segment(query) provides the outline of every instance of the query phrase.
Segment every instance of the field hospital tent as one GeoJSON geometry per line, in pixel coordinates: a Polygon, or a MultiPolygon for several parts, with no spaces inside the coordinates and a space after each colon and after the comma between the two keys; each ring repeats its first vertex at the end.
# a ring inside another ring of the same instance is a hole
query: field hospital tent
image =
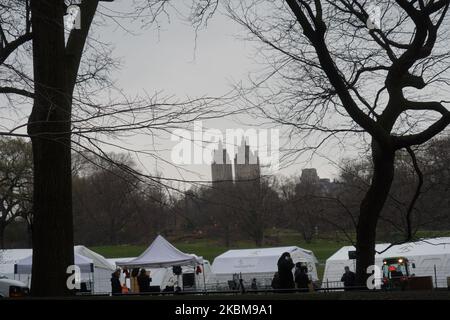
{"type": "MultiPolygon", "coordinates": [[[[111,292],[111,286],[110,282],[111,274],[115,269],[115,265],[109,262],[102,256],[83,246],[75,246],[74,251],[75,253],[92,261],[94,268],[94,273],[82,274],[82,280],[88,280],[94,282],[94,293],[106,293],[111,292]]],[[[29,285],[31,280],[31,268],[29,273],[23,274],[14,274],[14,266],[22,260],[32,256],[32,249],[6,249],[4,250],[0,250],[0,274],[5,276],[10,279],[14,279],[19,280],[29,285]]]]}
{"type": "Polygon", "coordinates": [[[159,234],[149,247],[137,258],[127,261],[116,262],[118,266],[131,268],[138,267],[159,268],[188,265],[200,265],[204,262],[202,258],[194,255],[184,253],[176,248],[160,235],[159,234]]]}
{"type": "MultiPolygon", "coordinates": [[[[447,287],[447,277],[450,277],[450,237],[443,238],[423,239],[419,241],[406,243],[400,245],[396,245],[383,252],[390,244],[376,244],[376,251],[383,253],[375,255],[375,264],[381,268],[383,259],[391,257],[405,257],[409,260],[411,274],[418,276],[433,276],[433,285],[436,287],[447,287]],[[413,263],[416,268],[411,268],[413,263]]],[[[356,259],[349,259],[349,252],[356,249],[352,246],[345,246],[340,249],[328,259],[327,259],[322,283],[322,287],[341,287],[342,283],[340,281],[346,265],[353,271],[355,271],[356,263],[356,259]]]]}
{"type": "Polygon", "coordinates": [[[74,253],[90,259],[92,260],[95,267],[98,268],[105,269],[112,272],[115,270],[115,265],[111,263],[105,258],[101,255],[91,250],[86,247],[81,245],[78,245],[74,247],[74,253]]]}
{"type": "Polygon", "coordinates": [[[194,274],[194,283],[196,287],[200,289],[204,288],[206,278],[205,269],[210,264],[201,257],[191,254],[183,253],[171,244],[163,237],[158,235],[152,243],[139,257],[131,259],[127,261],[117,261],[116,265],[120,267],[129,268],[143,268],[150,270],[152,279],[151,285],[159,285],[161,289],[164,289],[166,285],[171,286],[175,285],[179,277],[174,276],[172,270],[173,266],[182,266],[183,276],[187,273],[194,274]],[[197,266],[199,266],[202,272],[197,274],[197,266]]]}
{"type": "Polygon", "coordinates": [[[262,248],[252,249],[229,250],[215,258],[212,267],[213,276],[210,279],[209,283],[211,286],[215,284],[218,289],[226,289],[229,281],[233,279],[233,274],[237,274],[241,276],[244,281],[244,285],[250,286],[252,279],[256,279],[258,287],[263,288],[270,287],[274,274],[278,271],[277,262],[281,255],[285,252],[289,252],[294,263],[301,262],[307,265],[310,278],[314,281],[318,280],[316,264],[318,262],[312,251],[306,250],[296,246],[291,246],[287,247],[262,248]]]}
{"type": "Polygon", "coordinates": [[[111,263],[105,258],[101,255],[91,250],[86,247],[81,245],[74,246],[74,252],[77,254],[92,260],[93,261],[94,269],[93,281],[94,285],[94,293],[111,293],[111,274],[116,270],[115,264],[111,263]]]}
{"type": "MultiPolygon", "coordinates": [[[[151,284],[152,285],[163,287],[163,281],[169,268],[146,268],[146,270],[150,272],[150,275],[152,279],[151,284]]],[[[111,258],[107,259],[110,263],[114,263],[113,264],[118,266],[120,263],[130,261],[136,259],[136,257],[130,257],[128,258],[111,258]]],[[[121,283],[126,283],[125,276],[122,272],[121,277],[121,283]]],[[[169,272],[172,272],[171,268],[169,272]]]]}
{"type": "MultiPolygon", "coordinates": [[[[163,289],[167,286],[173,286],[178,279],[173,273],[172,267],[160,268],[150,268],[146,267],[145,269],[150,272],[151,280],[152,278],[151,285],[154,286],[158,286],[163,289]]],[[[196,274],[195,280],[196,282],[196,287],[201,289],[204,288],[204,281],[208,282],[208,279],[211,275],[211,267],[209,261],[203,258],[203,263],[201,266],[202,270],[202,274],[196,274]]],[[[109,258],[108,261],[114,265],[118,264],[135,259],[136,258],[109,258]]],[[[182,266],[182,274],[195,273],[195,266],[182,266]]],[[[122,272],[121,279],[122,284],[126,281],[122,272]]],[[[127,284],[129,286],[128,281],[127,284]]]]}
{"type": "MultiPolygon", "coordinates": [[[[16,262],[14,266],[14,279],[24,282],[26,285],[30,286],[31,282],[32,264],[32,253],[30,255],[16,262]]],[[[75,264],[80,268],[82,282],[87,282],[91,283],[94,271],[94,265],[92,260],[78,254],[74,253],[74,260],[75,264]]],[[[48,272],[52,272],[51,268],[48,272]]]]}
{"type": "MultiPolygon", "coordinates": [[[[14,273],[17,274],[31,274],[32,268],[32,254],[27,257],[16,262],[15,266],[14,267],[14,273]]],[[[92,259],[89,259],[80,255],[75,253],[74,256],[75,263],[80,269],[81,273],[89,273],[93,272],[94,267],[92,259]]]]}
{"type": "Polygon", "coordinates": [[[32,249],[2,249],[0,252],[0,275],[6,276],[7,278],[12,279],[14,278],[14,265],[19,261],[31,255],[32,253],[32,249]]]}

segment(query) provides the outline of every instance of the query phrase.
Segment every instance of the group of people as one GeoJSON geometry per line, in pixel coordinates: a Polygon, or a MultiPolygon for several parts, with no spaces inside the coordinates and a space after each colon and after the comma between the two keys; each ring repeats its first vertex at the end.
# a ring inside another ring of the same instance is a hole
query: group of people
{"type": "Polygon", "coordinates": [[[132,292],[133,293],[143,293],[150,292],[150,284],[152,280],[150,276],[150,272],[148,272],[144,269],[134,268],[131,273],[125,268],[123,271],[125,275],[125,279],[130,279],[130,284],[131,288],[129,289],[126,285],[121,283],[120,277],[121,273],[121,269],[119,267],[112,275],[111,280],[111,284],[112,294],[120,294],[132,292]]]}
{"type": "MultiPolygon", "coordinates": [[[[294,263],[289,253],[285,252],[280,257],[277,264],[278,268],[278,272],[274,276],[272,283],[272,287],[275,289],[301,289],[298,291],[313,291],[314,289],[313,283],[308,275],[308,268],[299,262],[295,264],[294,263]],[[295,267],[294,273],[292,272],[294,267],[295,267]]],[[[344,272],[341,278],[341,282],[343,282],[345,291],[349,291],[355,289],[356,279],[355,273],[351,271],[349,267],[345,265],[344,272]]]]}
{"type": "MultiPolygon", "coordinates": [[[[275,289],[297,289],[300,291],[310,291],[314,290],[312,282],[308,274],[308,267],[299,262],[294,264],[289,252],[284,252],[277,262],[278,272],[276,272],[272,281],[272,287],[275,289]],[[293,272],[294,267],[295,267],[295,271],[293,272]]],[[[143,293],[150,292],[151,290],[150,284],[152,280],[149,273],[144,269],[135,268],[130,272],[126,269],[123,270],[126,279],[130,279],[130,289],[127,287],[125,283],[121,284],[121,269],[119,268],[112,274],[111,283],[112,294],[121,294],[130,292],[135,293],[143,293]]],[[[343,282],[345,290],[351,290],[355,285],[356,276],[346,265],[345,272],[341,278],[341,282],[343,282]]],[[[253,279],[251,289],[257,290],[256,279],[253,279]]]]}
{"type": "Polygon", "coordinates": [[[274,276],[272,283],[272,287],[275,289],[294,289],[296,288],[302,291],[308,291],[313,289],[312,282],[309,277],[308,272],[308,268],[304,265],[299,262],[294,264],[289,252],[285,252],[280,257],[277,264],[278,268],[278,272],[274,276]],[[292,272],[295,266],[295,273],[292,272]]]}

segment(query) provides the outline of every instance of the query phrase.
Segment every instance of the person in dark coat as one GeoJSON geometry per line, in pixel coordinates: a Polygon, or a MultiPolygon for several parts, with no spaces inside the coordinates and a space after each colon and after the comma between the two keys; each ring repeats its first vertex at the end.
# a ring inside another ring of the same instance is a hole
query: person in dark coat
{"type": "Polygon", "coordinates": [[[145,269],[141,269],[139,276],[137,278],[139,288],[139,292],[141,293],[150,292],[150,285],[151,279],[149,275],[147,273],[145,269]]]}
{"type": "Polygon", "coordinates": [[[273,277],[271,284],[271,287],[274,289],[280,289],[279,275],[278,272],[276,272],[273,277]]]}
{"type": "Polygon", "coordinates": [[[356,281],[355,273],[351,271],[350,270],[348,266],[345,266],[344,271],[345,269],[345,273],[343,275],[341,279],[341,282],[343,282],[345,291],[349,291],[353,289],[355,285],[355,279],[356,281]]]}
{"type": "Polygon", "coordinates": [[[278,271],[280,287],[282,289],[291,289],[295,288],[294,278],[293,276],[292,269],[294,268],[294,264],[288,252],[284,252],[281,256],[278,261],[277,266],[278,264],[278,271]]]}
{"type": "Polygon", "coordinates": [[[308,276],[307,269],[304,265],[303,267],[300,263],[296,263],[296,270],[294,275],[295,283],[298,289],[302,289],[302,291],[308,291],[309,289],[310,280],[308,276]]]}
{"type": "Polygon", "coordinates": [[[120,281],[120,269],[118,269],[113,273],[111,275],[111,284],[112,294],[121,294],[122,292],[122,287],[120,281]]]}

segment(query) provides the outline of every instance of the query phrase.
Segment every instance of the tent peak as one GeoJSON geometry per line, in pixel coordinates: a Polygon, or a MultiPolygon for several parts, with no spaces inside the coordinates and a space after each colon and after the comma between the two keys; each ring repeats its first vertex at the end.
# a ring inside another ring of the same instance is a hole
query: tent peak
{"type": "Polygon", "coordinates": [[[118,266],[129,267],[147,267],[152,268],[167,267],[181,265],[194,265],[203,263],[203,259],[194,255],[188,254],[181,251],[174,246],[162,236],[158,235],[148,248],[138,257],[129,261],[116,263],[118,266]]]}

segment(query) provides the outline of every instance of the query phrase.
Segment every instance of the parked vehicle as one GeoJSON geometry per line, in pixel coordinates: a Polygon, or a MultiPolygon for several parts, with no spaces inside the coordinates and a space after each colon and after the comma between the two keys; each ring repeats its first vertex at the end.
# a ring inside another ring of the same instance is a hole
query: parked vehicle
{"type": "Polygon", "coordinates": [[[382,268],[383,274],[383,280],[382,289],[397,289],[406,290],[409,281],[413,275],[411,274],[410,267],[415,268],[414,263],[410,264],[408,259],[404,257],[392,257],[383,259],[383,264],[382,268]]]}
{"type": "Polygon", "coordinates": [[[5,277],[0,276],[0,298],[13,298],[24,297],[29,295],[29,289],[25,284],[20,281],[9,279],[5,277]]]}

